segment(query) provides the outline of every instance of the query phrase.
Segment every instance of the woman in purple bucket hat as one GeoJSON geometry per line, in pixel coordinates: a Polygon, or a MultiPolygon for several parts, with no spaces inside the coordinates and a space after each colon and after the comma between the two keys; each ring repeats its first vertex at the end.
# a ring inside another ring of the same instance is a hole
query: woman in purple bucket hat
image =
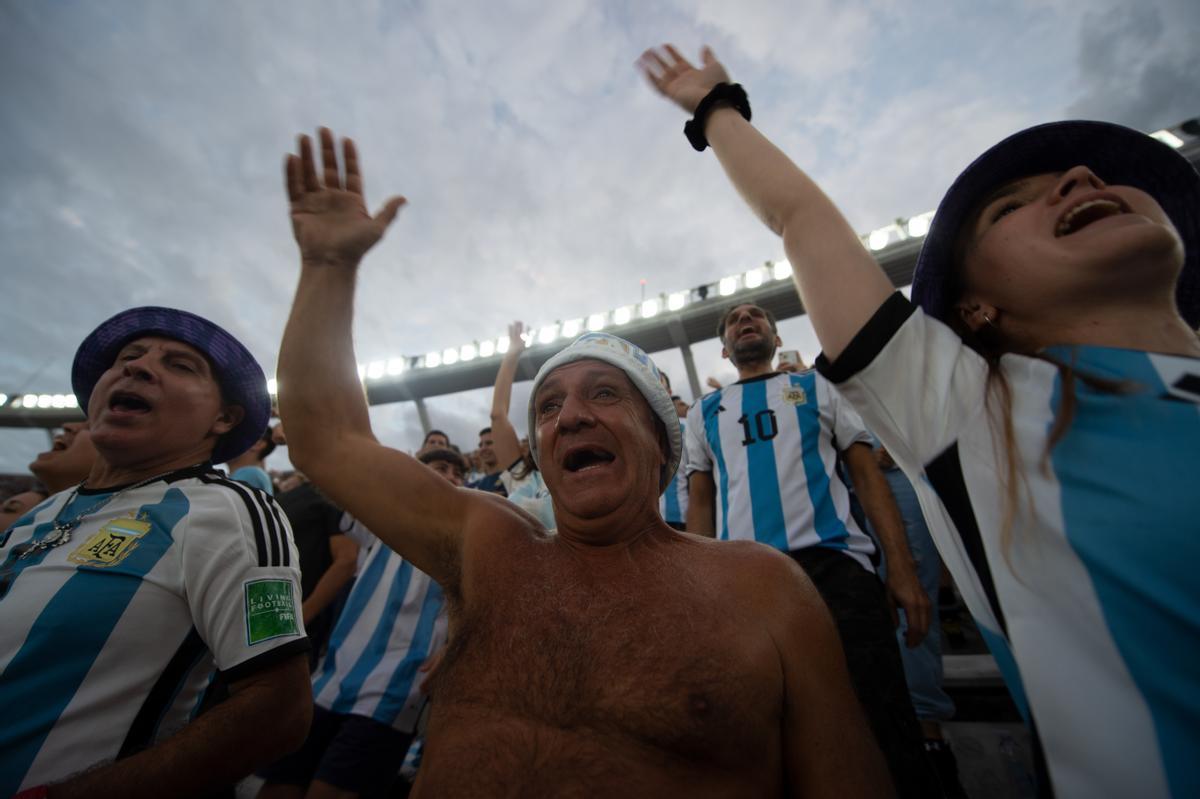
{"type": "Polygon", "coordinates": [[[782,237],[805,306],[824,349],[817,368],[837,384],[913,483],[935,540],[1034,733],[1040,793],[1062,797],[1200,795],[1200,595],[1194,567],[1200,560],[1200,499],[1194,467],[1200,436],[1200,176],[1180,153],[1139,132],[1105,122],[1069,121],[1036,126],[1010,136],[981,155],[954,181],[938,208],[918,259],[910,301],[897,292],[828,196],[750,124],[747,98],[707,47],[697,68],[670,46],[644,54],[641,64],[654,88],[691,114],[686,136],[698,151],[711,145],[733,184],[765,223],[782,237]]]}

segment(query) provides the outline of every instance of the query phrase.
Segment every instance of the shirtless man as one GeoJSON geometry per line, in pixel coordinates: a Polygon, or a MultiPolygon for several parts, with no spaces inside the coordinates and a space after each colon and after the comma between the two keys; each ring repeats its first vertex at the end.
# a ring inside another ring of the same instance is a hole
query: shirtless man
{"type": "Polygon", "coordinates": [[[356,369],[351,337],[354,283],[359,261],[392,222],[404,200],[392,197],[374,217],[366,211],[354,144],[343,140],[344,175],[339,173],[333,135],[322,129],[320,170],[308,136],[287,160],[287,185],[302,262],[299,286],[280,354],[280,399],[294,464],[398,553],[439,582],[447,597],[453,641],[430,683],[434,702],[416,796],[735,796],[878,797],[892,795],[886,769],[856,704],[830,614],[801,570],[786,556],[754,542],[719,542],[674,531],[660,519],[656,502],[681,453],[678,418],[648,356],[616,337],[588,334],[546,363],[536,379],[530,410],[533,449],[553,498],[557,537],[503,498],[453,487],[406,454],[381,446],[372,434],[356,369]]]}

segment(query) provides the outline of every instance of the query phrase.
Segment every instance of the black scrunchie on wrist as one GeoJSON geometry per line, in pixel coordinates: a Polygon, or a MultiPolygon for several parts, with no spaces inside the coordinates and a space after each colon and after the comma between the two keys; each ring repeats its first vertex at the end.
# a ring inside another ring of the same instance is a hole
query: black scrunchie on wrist
{"type": "Polygon", "coordinates": [[[741,84],[718,83],[700,102],[697,106],[692,119],[685,124],[684,133],[694,149],[701,152],[709,146],[704,130],[708,117],[714,109],[720,105],[729,105],[739,112],[748,122],[751,118],[751,111],[747,95],[741,84]]]}

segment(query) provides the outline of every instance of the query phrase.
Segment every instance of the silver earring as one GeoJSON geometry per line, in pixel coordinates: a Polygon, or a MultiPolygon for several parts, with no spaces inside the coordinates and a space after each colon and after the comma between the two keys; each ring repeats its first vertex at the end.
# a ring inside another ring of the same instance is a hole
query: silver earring
{"type": "Polygon", "coordinates": [[[983,318],[986,324],[993,327],[995,326],[993,322],[990,318],[986,312],[983,313],[983,318]]]}

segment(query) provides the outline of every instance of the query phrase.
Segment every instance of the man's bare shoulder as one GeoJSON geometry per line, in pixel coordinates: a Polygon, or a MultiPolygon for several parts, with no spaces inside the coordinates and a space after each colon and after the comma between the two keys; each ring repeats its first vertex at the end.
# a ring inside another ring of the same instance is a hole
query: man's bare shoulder
{"type": "Polygon", "coordinates": [[[799,564],[786,554],[764,544],[746,540],[719,541],[704,536],[682,533],[690,543],[695,543],[697,555],[727,576],[731,584],[729,589],[749,600],[756,599],[774,608],[782,601],[823,607],[823,602],[815,587],[799,564]]]}
{"type": "Polygon", "coordinates": [[[500,495],[472,489],[460,488],[458,500],[465,504],[464,532],[461,551],[453,554],[460,559],[458,566],[465,582],[477,582],[482,572],[499,570],[503,563],[511,559],[529,559],[538,549],[548,549],[555,538],[535,517],[500,495]]]}

